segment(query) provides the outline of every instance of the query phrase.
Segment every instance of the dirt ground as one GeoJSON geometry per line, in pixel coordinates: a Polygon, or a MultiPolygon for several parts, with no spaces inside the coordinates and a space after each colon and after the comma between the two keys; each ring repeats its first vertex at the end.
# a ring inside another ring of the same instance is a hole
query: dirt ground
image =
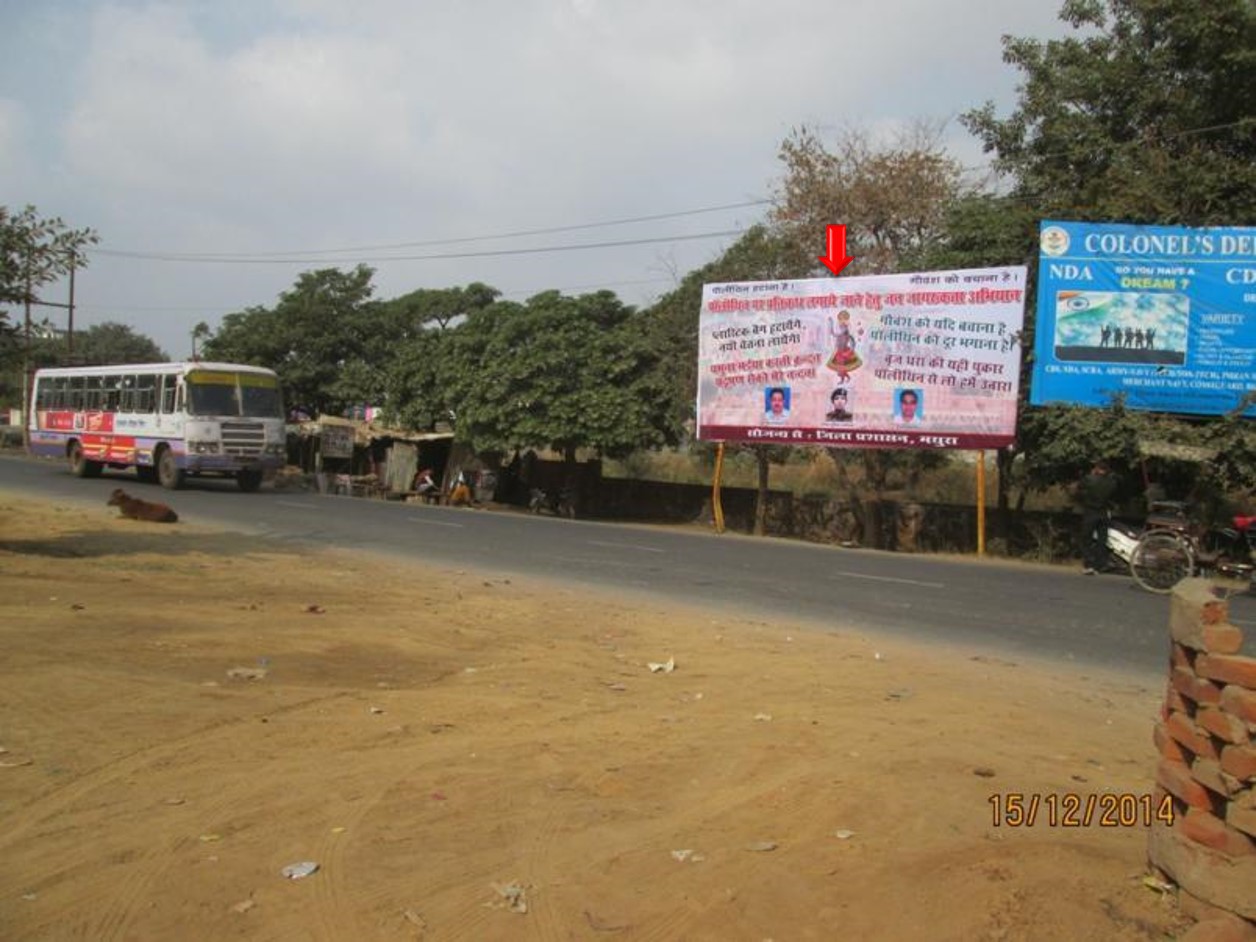
{"type": "Polygon", "coordinates": [[[1151,733],[1163,686],[1157,679],[1006,660],[981,650],[887,640],[848,624],[818,626],[701,610],[486,574],[337,553],[312,554],[183,523],[164,526],[117,519],[113,508],[41,504],[0,492],[0,939],[369,940],[1123,940],[1170,939],[1186,925],[1171,898],[1146,885],[1144,827],[995,826],[991,795],[1148,794],[1155,761],[1151,733]],[[318,872],[292,881],[281,870],[310,860],[318,872]],[[675,670],[651,672],[648,664],[672,660],[675,670]]]}

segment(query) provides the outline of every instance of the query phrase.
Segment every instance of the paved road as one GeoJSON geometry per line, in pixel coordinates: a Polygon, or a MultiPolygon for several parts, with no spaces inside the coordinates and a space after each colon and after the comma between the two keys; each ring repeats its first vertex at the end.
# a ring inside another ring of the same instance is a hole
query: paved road
{"type": "MultiPolygon", "coordinates": [[[[242,495],[229,481],[195,480],[177,494],[139,483],[122,472],[91,481],[72,478],[59,463],[8,456],[0,458],[0,488],[89,503],[104,513],[107,493],[120,484],[139,495],[172,502],[183,518],[295,544],[366,550],[444,566],[465,566],[518,575],[562,580],[715,606],[727,610],[809,621],[821,627],[858,627],[1023,656],[1040,656],[1163,675],[1167,653],[1168,598],[1147,593],[1122,576],[1083,577],[1074,569],[948,559],[821,546],[792,541],[695,532],[688,528],[643,527],[273,491],[242,495]]],[[[1244,652],[1256,654],[1256,596],[1244,595],[1231,599],[1231,617],[1249,636],[1244,652]]]]}

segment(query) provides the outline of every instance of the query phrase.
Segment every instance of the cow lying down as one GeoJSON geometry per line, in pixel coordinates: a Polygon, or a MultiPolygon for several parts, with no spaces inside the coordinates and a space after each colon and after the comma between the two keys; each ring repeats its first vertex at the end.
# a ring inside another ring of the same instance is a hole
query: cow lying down
{"type": "Polygon", "coordinates": [[[121,489],[115,489],[107,502],[109,506],[118,506],[122,516],[127,518],[155,522],[176,522],[178,517],[174,510],[165,504],[147,501],[131,497],[121,489]]]}

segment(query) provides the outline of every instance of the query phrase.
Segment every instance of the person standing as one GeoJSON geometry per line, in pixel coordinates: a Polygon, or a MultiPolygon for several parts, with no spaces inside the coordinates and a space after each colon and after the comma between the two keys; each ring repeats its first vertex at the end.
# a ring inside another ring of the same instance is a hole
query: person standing
{"type": "Polygon", "coordinates": [[[1081,539],[1084,575],[1093,575],[1105,568],[1107,563],[1107,522],[1110,506],[1118,485],[1106,461],[1098,460],[1077,486],[1077,498],[1082,510],[1081,539]]]}

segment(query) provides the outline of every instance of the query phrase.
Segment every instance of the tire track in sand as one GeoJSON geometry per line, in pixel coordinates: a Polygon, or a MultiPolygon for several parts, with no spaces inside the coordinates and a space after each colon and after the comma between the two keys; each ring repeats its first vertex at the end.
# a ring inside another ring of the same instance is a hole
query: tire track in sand
{"type": "MultiPolygon", "coordinates": [[[[151,768],[180,768],[180,759],[200,760],[206,752],[213,750],[216,739],[232,734],[237,727],[255,722],[254,716],[224,719],[174,739],[141,748],[95,768],[73,781],[22,805],[15,814],[15,822],[0,837],[0,859],[12,856],[16,847],[35,832],[77,812],[76,807],[89,800],[93,794],[125,782],[151,768]]],[[[83,923],[81,937],[102,940],[125,939],[136,917],[146,910],[147,890],[196,839],[185,835],[140,850],[124,846],[113,854],[115,866],[126,868],[120,877],[98,883],[96,890],[76,888],[76,909],[90,911],[93,915],[83,923]]],[[[199,819],[210,820],[229,814],[238,808],[239,796],[228,790],[218,790],[218,798],[196,808],[199,819]]],[[[269,716],[299,711],[305,708],[353,695],[349,692],[340,691],[267,710],[269,716]]],[[[11,896],[19,885],[27,886],[47,877],[27,872],[6,879],[0,875],[0,895],[11,896]]]]}

